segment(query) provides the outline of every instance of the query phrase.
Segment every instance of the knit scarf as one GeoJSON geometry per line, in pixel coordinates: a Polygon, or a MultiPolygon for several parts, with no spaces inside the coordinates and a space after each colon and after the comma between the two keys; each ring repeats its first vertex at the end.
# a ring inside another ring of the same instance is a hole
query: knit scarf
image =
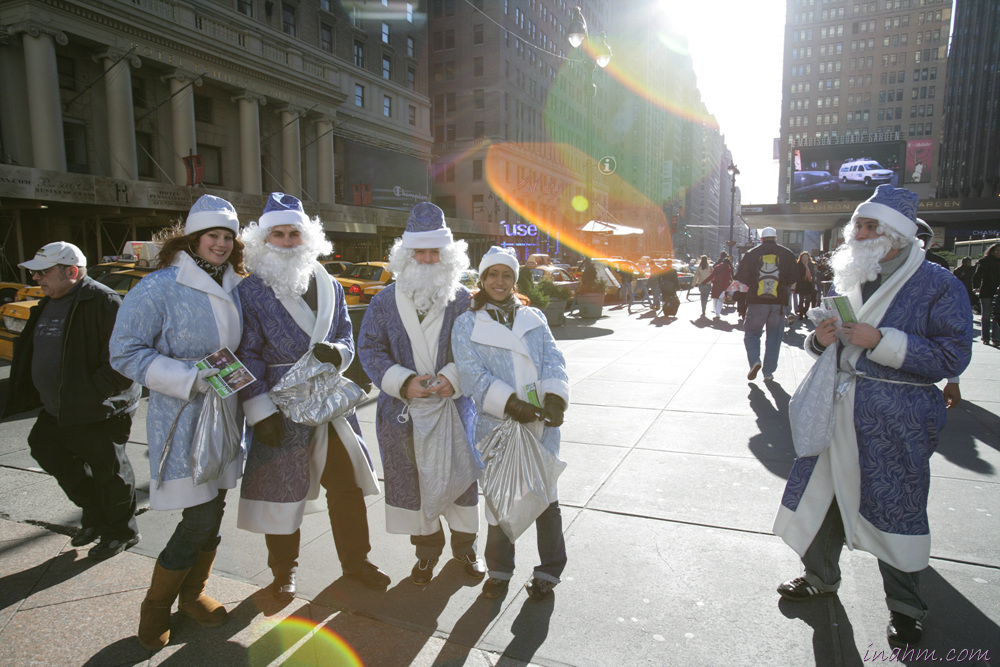
{"type": "Polygon", "coordinates": [[[211,278],[221,286],[228,264],[228,262],[218,265],[212,264],[195,253],[187,252],[198,267],[205,271],[211,278]]]}
{"type": "Polygon", "coordinates": [[[507,328],[511,329],[513,324],[516,311],[521,305],[520,301],[512,292],[504,302],[497,302],[488,296],[485,305],[485,310],[493,319],[507,328]]]}

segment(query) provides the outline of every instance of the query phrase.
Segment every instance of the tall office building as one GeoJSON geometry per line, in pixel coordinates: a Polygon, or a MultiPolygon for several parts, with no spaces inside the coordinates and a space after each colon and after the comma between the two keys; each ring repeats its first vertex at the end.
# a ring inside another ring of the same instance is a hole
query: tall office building
{"type": "MultiPolygon", "coordinates": [[[[795,200],[793,187],[817,188],[822,184],[792,178],[795,171],[819,173],[832,169],[831,176],[841,183],[841,197],[863,196],[852,192],[854,178],[876,184],[881,175],[839,173],[844,163],[871,157],[895,173],[895,184],[912,187],[924,197],[933,193],[935,153],[940,141],[952,0],[787,0],[780,149],[779,201],[795,200]],[[818,146],[849,146],[824,157],[814,151],[811,161],[796,149],[818,146]]],[[[813,191],[802,190],[808,200],[813,191]]]]}
{"type": "Polygon", "coordinates": [[[957,3],[944,99],[943,139],[939,164],[938,197],[995,197],[1000,194],[1000,4],[993,0],[962,0],[957,3]]]}

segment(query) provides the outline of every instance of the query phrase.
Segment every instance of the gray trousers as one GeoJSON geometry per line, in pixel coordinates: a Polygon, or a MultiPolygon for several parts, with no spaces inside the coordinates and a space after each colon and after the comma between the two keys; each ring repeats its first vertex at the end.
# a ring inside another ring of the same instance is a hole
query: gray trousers
{"type": "MultiPolygon", "coordinates": [[[[832,592],[839,588],[841,577],[839,559],[845,543],[845,533],[842,519],[836,499],[834,499],[815,537],[801,560],[805,568],[805,579],[822,591],[832,592]]],[[[919,572],[904,572],[879,559],[878,562],[888,609],[918,619],[923,619],[927,612],[927,606],[919,595],[919,572]]]]}

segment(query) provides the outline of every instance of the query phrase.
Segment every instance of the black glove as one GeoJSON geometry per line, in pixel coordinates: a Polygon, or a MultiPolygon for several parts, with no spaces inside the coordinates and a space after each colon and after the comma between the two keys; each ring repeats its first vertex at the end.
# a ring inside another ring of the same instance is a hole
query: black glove
{"type": "Polygon", "coordinates": [[[340,352],[333,344],[326,342],[317,342],[312,349],[313,354],[318,361],[325,363],[330,363],[338,368],[342,359],[340,352]]]}
{"type": "Polygon", "coordinates": [[[274,413],[261,421],[254,425],[254,438],[269,447],[276,448],[280,446],[283,435],[282,419],[280,413],[274,413]]]}
{"type": "Polygon", "coordinates": [[[527,424],[536,421],[540,420],[540,409],[532,404],[517,398],[516,394],[511,394],[505,406],[505,412],[517,421],[523,424],[527,424]]]}
{"type": "Polygon", "coordinates": [[[558,427],[563,424],[566,405],[562,398],[557,395],[551,394],[546,394],[544,402],[543,415],[546,426],[553,427],[558,427]]]}

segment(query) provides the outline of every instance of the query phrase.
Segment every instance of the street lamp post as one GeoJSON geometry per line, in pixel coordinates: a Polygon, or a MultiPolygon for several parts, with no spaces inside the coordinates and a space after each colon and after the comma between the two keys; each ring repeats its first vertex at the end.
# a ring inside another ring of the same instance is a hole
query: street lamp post
{"type": "Polygon", "coordinates": [[[730,215],[729,238],[727,244],[730,255],[733,255],[734,237],[735,202],[735,188],[736,176],[741,173],[735,164],[731,163],[727,169],[731,177],[731,206],[730,215]]]}
{"type": "MultiPolygon", "coordinates": [[[[588,138],[586,176],[586,188],[587,208],[593,215],[594,209],[593,169],[596,162],[594,154],[593,109],[593,100],[596,95],[597,87],[593,77],[597,66],[603,69],[608,65],[612,56],[611,50],[607,42],[605,33],[601,32],[597,34],[597,39],[590,43],[590,49],[593,55],[583,61],[587,63],[588,71],[588,89],[585,93],[588,138]]],[[[586,21],[579,6],[575,6],[574,11],[574,17],[567,36],[571,46],[575,49],[580,48],[589,38],[586,21]]]]}

